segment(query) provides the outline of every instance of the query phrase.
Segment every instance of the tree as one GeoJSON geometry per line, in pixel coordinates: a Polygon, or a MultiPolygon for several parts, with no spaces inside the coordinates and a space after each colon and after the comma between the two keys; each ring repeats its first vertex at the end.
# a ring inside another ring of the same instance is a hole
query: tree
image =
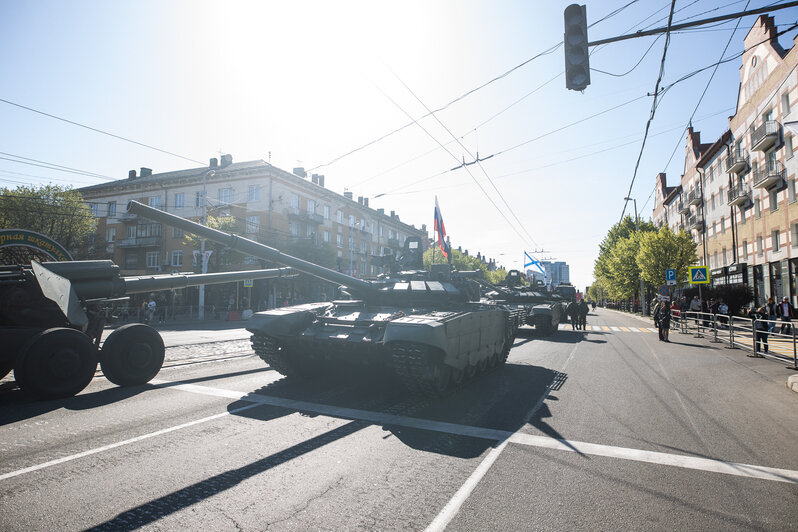
{"type": "MultiPolygon", "coordinates": [[[[20,186],[15,189],[0,188],[0,228],[5,229],[18,228],[37,232],[45,235],[58,242],[78,259],[78,250],[87,243],[87,239],[96,229],[97,221],[80,193],[70,188],[53,185],[46,185],[41,187],[27,186],[20,186]]],[[[14,262],[25,261],[21,254],[15,253],[13,257],[6,253],[2,261],[10,260],[14,262]]]]}
{"type": "MultiPolygon", "coordinates": [[[[208,262],[208,272],[219,271],[221,266],[232,264],[235,256],[239,260],[243,255],[230,249],[222,244],[206,239],[206,244],[205,249],[213,251],[208,262]]],[[[208,215],[206,221],[206,226],[215,229],[228,233],[240,233],[240,229],[235,218],[231,216],[223,216],[219,217],[208,215]]],[[[200,250],[203,238],[193,234],[184,234],[184,240],[196,250],[200,250]]],[[[198,261],[198,272],[201,265],[202,257],[198,261]]]]}
{"type": "MultiPolygon", "coordinates": [[[[635,222],[631,216],[625,216],[622,221],[612,226],[599,246],[599,253],[594,265],[594,277],[603,289],[605,295],[613,299],[623,299],[632,297],[636,294],[639,287],[639,269],[635,259],[637,252],[638,241],[634,238],[637,233],[635,222]]],[[[658,231],[656,227],[652,222],[640,220],[639,225],[640,234],[646,234],[658,231]]]]}
{"type": "Polygon", "coordinates": [[[674,232],[666,226],[655,232],[649,232],[641,234],[640,249],[636,259],[643,280],[653,285],[659,285],[664,284],[666,269],[676,269],[676,280],[683,280],[687,278],[689,266],[697,261],[696,249],[697,245],[685,231],[674,232]]]}

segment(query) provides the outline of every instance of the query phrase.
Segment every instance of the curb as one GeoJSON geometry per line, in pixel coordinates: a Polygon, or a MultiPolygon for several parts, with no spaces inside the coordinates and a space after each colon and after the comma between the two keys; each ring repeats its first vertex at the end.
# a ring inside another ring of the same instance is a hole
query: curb
{"type": "Polygon", "coordinates": [[[787,382],[787,387],[791,389],[794,392],[798,393],[798,374],[788,377],[787,382]]]}

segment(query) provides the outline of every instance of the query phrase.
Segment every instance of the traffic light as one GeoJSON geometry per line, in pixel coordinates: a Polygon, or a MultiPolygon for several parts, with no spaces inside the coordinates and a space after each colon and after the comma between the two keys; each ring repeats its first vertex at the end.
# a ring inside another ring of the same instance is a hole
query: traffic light
{"type": "Polygon", "coordinates": [[[564,10],[564,21],[565,25],[564,40],[565,68],[566,85],[567,89],[582,91],[590,84],[590,74],[586,16],[586,5],[571,4],[564,10]]]}

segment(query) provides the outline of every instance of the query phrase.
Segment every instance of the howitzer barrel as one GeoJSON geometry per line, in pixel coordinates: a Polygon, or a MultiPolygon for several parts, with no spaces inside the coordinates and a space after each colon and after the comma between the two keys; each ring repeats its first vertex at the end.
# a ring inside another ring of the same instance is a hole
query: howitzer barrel
{"type": "Polygon", "coordinates": [[[274,248],[236,235],[213,229],[172,214],[147,206],[135,201],[129,201],[127,211],[167,225],[168,225],[224,245],[234,250],[291,267],[301,272],[365,293],[372,292],[376,290],[370,283],[292,256],[285,254],[274,248]]]}

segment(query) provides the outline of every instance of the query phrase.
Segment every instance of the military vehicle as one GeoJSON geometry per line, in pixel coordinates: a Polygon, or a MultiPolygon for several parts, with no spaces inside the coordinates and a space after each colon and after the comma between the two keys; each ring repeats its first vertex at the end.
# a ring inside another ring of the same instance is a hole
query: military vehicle
{"type": "Polygon", "coordinates": [[[146,383],[160,371],[164,357],[164,344],[158,332],[148,325],[137,323],[126,324],[112,331],[99,349],[106,316],[102,307],[126,295],[208,284],[216,284],[249,279],[260,279],[294,275],[290,268],[190,275],[168,275],[133,277],[120,277],[118,266],[109,260],[32,263],[30,265],[0,266],[0,337],[4,343],[0,355],[0,378],[4,377],[13,369],[16,382],[22,388],[41,398],[55,398],[72,396],[84,389],[94,377],[98,361],[106,378],[117,385],[126,386],[146,383]]]}
{"type": "Polygon", "coordinates": [[[423,270],[421,241],[417,238],[406,238],[404,250],[388,264],[392,272],[372,281],[358,279],[285,254],[274,248],[234,235],[222,232],[135,202],[129,202],[128,211],[219,243],[243,253],[292,267],[296,270],[342,286],[343,299],[285,307],[254,314],[247,322],[255,352],[276,371],[291,378],[326,372],[331,368],[350,367],[383,367],[393,371],[411,392],[438,397],[448,389],[506,361],[517,331],[518,313],[500,305],[481,303],[478,281],[482,272],[455,272],[446,264],[437,264],[429,271],[423,270]]]}
{"type": "Polygon", "coordinates": [[[517,270],[509,270],[506,279],[498,286],[493,286],[491,290],[486,293],[487,297],[502,304],[515,309],[521,313],[523,323],[535,327],[535,333],[540,336],[550,336],[558,330],[559,324],[565,317],[565,309],[564,300],[556,294],[549,294],[542,283],[538,282],[528,286],[523,286],[521,272],[517,270]]]}

